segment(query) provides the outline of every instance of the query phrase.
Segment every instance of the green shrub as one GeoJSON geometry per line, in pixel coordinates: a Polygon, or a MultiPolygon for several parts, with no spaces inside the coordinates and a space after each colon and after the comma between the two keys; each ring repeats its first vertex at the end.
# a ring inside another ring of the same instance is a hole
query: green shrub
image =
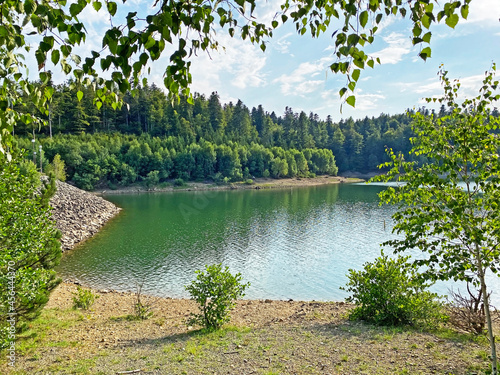
{"type": "Polygon", "coordinates": [[[27,326],[27,322],[31,321],[37,317],[48,300],[50,292],[57,286],[60,280],[53,268],[57,265],[62,254],[59,241],[60,233],[55,227],[50,215],[51,208],[44,202],[50,195],[49,187],[41,189],[42,194],[36,190],[32,183],[31,176],[21,175],[18,163],[22,160],[14,148],[11,162],[8,161],[6,155],[0,152],[0,348],[11,343],[12,335],[23,330],[27,326]]]}
{"type": "Polygon", "coordinates": [[[178,178],[174,180],[174,186],[184,186],[185,184],[184,180],[182,178],[178,178]]]}
{"type": "Polygon", "coordinates": [[[247,179],[245,182],[245,184],[249,185],[253,185],[254,183],[253,179],[247,179]]]}
{"type": "Polygon", "coordinates": [[[149,172],[143,181],[145,186],[148,188],[152,187],[158,184],[160,180],[159,176],[159,172],[158,170],[154,170],[154,171],[149,172]]]}
{"type": "Polygon", "coordinates": [[[223,271],[221,263],[216,265],[206,266],[205,272],[199,270],[196,271],[197,277],[186,289],[190,294],[192,299],[198,303],[201,313],[197,314],[191,314],[188,324],[199,324],[208,329],[219,329],[224,323],[229,321],[229,313],[235,304],[235,300],[243,296],[245,290],[251,283],[241,284],[241,274],[232,275],[227,266],[223,271]]]}
{"type": "Polygon", "coordinates": [[[33,186],[38,187],[40,186],[41,182],[39,173],[36,165],[30,160],[25,159],[21,159],[18,163],[19,173],[22,176],[27,178],[33,186]]]}
{"type": "Polygon", "coordinates": [[[94,294],[91,290],[87,289],[84,289],[79,286],[77,288],[77,292],[73,293],[73,308],[76,309],[78,308],[87,310],[91,307],[95,300],[95,299],[99,298],[99,296],[94,294]]]}
{"type": "Polygon", "coordinates": [[[363,320],[383,325],[400,325],[405,324],[432,327],[439,323],[443,319],[442,304],[436,294],[430,292],[426,289],[431,285],[421,278],[416,267],[408,262],[409,257],[399,256],[395,259],[390,258],[383,253],[373,262],[366,262],[362,271],[350,270],[348,275],[349,281],[344,289],[353,295],[347,298],[347,302],[354,302],[356,306],[350,314],[350,320],[363,320]]]}

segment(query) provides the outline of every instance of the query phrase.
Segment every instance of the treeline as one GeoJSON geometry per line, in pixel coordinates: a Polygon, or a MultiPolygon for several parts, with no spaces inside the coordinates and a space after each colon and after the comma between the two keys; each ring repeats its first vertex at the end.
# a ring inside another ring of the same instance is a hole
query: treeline
{"type": "MultiPolygon", "coordinates": [[[[43,151],[42,167],[45,171],[49,164],[58,154],[65,163],[67,179],[74,182],[81,189],[92,190],[97,186],[128,185],[141,180],[147,185],[154,185],[170,179],[176,179],[181,181],[210,179],[217,183],[223,183],[252,179],[256,177],[309,177],[319,174],[337,175],[337,169],[332,150],[310,148],[301,150],[291,149],[286,150],[280,147],[267,148],[258,143],[241,144],[229,140],[226,144],[216,144],[202,139],[197,142],[187,143],[183,137],[153,137],[147,133],[140,136],[116,133],[103,133],[72,135],[58,134],[52,138],[46,137],[38,139],[33,145],[30,138],[23,137],[18,139],[19,146],[27,150],[33,148],[37,152],[40,143],[43,151]]],[[[26,157],[31,158],[31,152],[26,157]]]]}
{"type": "MultiPolygon", "coordinates": [[[[147,135],[151,137],[173,137],[181,144],[186,145],[201,144],[207,142],[215,146],[234,144],[249,149],[261,145],[268,149],[276,147],[286,150],[327,149],[334,153],[339,172],[367,172],[376,170],[377,165],[386,160],[385,147],[389,147],[406,153],[411,147],[408,139],[412,136],[409,117],[405,115],[386,115],[358,120],[349,119],[333,122],[330,116],[323,120],[313,113],[308,114],[304,112],[296,113],[290,108],[286,108],[283,115],[278,116],[273,112],[266,112],[261,105],[250,110],[240,100],[236,103],[221,104],[217,93],[212,93],[208,98],[202,95],[194,94],[194,104],[189,104],[183,99],[173,104],[167,100],[162,90],[154,85],[145,87],[139,90],[136,96],[127,95],[123,97],[124,104],[120,110],[114,110],[105,104],[99,109],[93,105],[94,92],[88,87],[72,87],[71,81],[54,87],[53,101],[50,107],[49,126],[41,130],[45,134],[88,134],[117,132],[129,135],[147,135]],[[78,89],[84,92],[83,98],[78,100],[78,89]]],[[[21,123],[15,130],[16,134],[32,134],[33,129],[21,123]]],[[[446,113],[443,107],[439,114],[446,113]]]]}

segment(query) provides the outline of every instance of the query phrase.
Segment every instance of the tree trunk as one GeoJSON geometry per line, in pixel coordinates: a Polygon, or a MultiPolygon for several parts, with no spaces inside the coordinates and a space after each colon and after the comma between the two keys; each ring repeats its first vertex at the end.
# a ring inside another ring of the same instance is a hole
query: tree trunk
{"type": "Polygon", "coordinates": [[[485,311],[485,315],[487,324],[488,336],[490,342],[491,356],[492,375],[498,375],[497,362],[496,346],[495,341],[495,337],[493,333],[492,321],[490,311],[489,297],[487,291],[484,272],[479,247],[476,243],[476,255],[478,270],[478,274],[480,281],[485,311]]]}

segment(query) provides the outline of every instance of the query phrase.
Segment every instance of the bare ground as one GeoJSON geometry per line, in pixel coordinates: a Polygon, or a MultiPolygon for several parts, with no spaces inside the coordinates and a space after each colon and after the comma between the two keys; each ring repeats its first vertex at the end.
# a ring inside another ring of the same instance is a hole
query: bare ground
{"type": "Polygon", "coordinates": [[[174,191],[180,191],[185,190],[189,191],[196,190],[220,190],[243,189],[259,189],[282,188],[289,188],[314,186],[343,183],[360,182],[365,181],[358,178],[351,178],[336,176],[319,176],[314,178],[286,178],[282,179],[262,178],[255,178],[253,184],[247,184],[243,182],[239,182],[222,185],[217,185],[212,182],[188,182],[183,186],[175,187],[170,184],[166,186],[159,185],[148,189],[142,185],[138,184],[124,187],[119,187],[112,190],[107,188],[97,189],[93,193],[100,194],[127,194],[149,192],[174,191]]]}
{"type": "Polygon", "coordinates": [[[406,328],[377,327],[367,324],[350,322],[346,317],[351,305],[340,302],[331,303],[288,301],[238,301],[229,325],[217,332],[206,332],[197,327],[187,327],[185,323],[191,312],[197,312],[197,306],[190,300],[148,298],[153,305],[154,314],[152,318],[142,321],[131,319],[134,293],[95,292],[100,296],[89,311],[72,310],[72,293],[76,291],[76,285],[63,283],[54,292],[42,315],[17,341],[17,362],[14,371],[1,358],[0,363],[0,374],[123,374],[128,373],[145,374],[414,374],[484,374],[488,369],[488,344],[485,338],[463,334],[444,328],[432,333],[406,328]]]}

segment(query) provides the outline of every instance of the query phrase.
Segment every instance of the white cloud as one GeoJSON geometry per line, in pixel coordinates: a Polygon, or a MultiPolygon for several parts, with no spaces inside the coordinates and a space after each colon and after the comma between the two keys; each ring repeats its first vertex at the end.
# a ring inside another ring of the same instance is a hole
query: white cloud
{"type": "Polygon", "coordinates": [[[282,94],[287,95],[298,95],[302,96],[304,94],[313,92],[320,89],[325,81],[323,80],[312,80],[311,78],[315,77],[322,73],[326,73],[328,64],[331,58],[322,58],[322,59],[312,62],[301,63],[291,74],[284,74],[272,81],[279,84],[282,94]]]}
{"type": "Polygon", "coordinates": [[[239,89],[245,89],[249,87],[260,87],[265,86],[266,82],[263,70],[266,64],[266,55],[256,46],[249,43],[250,42],[232,38],[221,34],[219,38],[220,44],[226,48],[211,52],[210,56],[204,52],[200,52],[198,56],[192,59],[192,65],[191,70],[193,77],[193,90],[208,94],[221,85],[233,86],[239,89]]]}
{"type": "MultiPolygon", "coordinates": [[[[436,77],[423,82],[411,82],[399,83],[400,92],[413,92],[422,95],[423,97],[438,98],[442,97],[444,91],[441,83],[436,77]]],[[[479,89],[482,85],[482,80],[484,79],[484,75],[473,75],[469,76],[458,78],[460,85],[458,101],[460,101],[466,98],[471,98],[477,96],[479,92],[479,89]]],[[[420,100],[419,103],[425,102],[424,100],[420,100]]]]}
{"type": "MultiPolygon", "coordinates": [[[[385,100],[387,97],[379,92],[373,93],[365,93],[361,90],[356,90],[355,96],[356,100],[355,108],[352,108],[344,103],[344,110],[350,112],[354,111],[357,113],[363,111],[368,111],[378,109],[381,105],[380,101],[385,100]]],[[[338,91],[333,89],[331,90],[322,91],[321,96],[324,105],[313,110],[318,111],[332,110],[336,112],[340,111],[340,105],[342,104],[342,100],[339,96],[338,91]]]]}
{"type": "Polygon", "coordinates": [[[320,80],[307,80],[309,81],[302,82],[295,86],[295,89],[298,93],[303,94],[308,94],[317,91],[324,85],[324,81],[320,80]]]}
{"type": "Polygon", "coordinates": [[[393,32],[388,35],[382,38],[389,46],[379,51],[370,54],[371,56],[380,58],[382,64],[396,64],[402,60],[404,56],[410,53],[412,49],[412,45],[411,41],[408,36],[400,33],[393,32]]]}
{"type": "Polygon", "coordinates": [[[282,11],[280,7],[283,2],[282,0],[257,0],[256,3],[256,7],[254,15],[258,22],[261,22],[266,24],[270,24],[275,18],[278,13],[282,11]]]}
{"type": "Polygon", "coordinates": [[[291,44],[291,42],[287,40],[287,39],[295,34],[292,33],[288,33],[277,40],[275,41],[277,42],[271,41],[273,47],[280,52],[280,53],[285,54],[289,53],[289,48],[291,44]]]}
{"type": "Polygon", "coordinates": [[[360,111],[365,111],[380,108],[381,104],[380,101],[386,99],[386,96],[379,93],[369,94],[364,94],[360,93],[356,95],[356,104],[355,108],[360,111]]]}
{"type": "Polygon", "coordinates": [[[498,0],[483,0],[479,1],[474,1],[470,3],[469,10],[469,15],[466,23],[472,22],[473,23],[481,23],[483,27],[487,25],[491,26],[493,25],[497,26],[499,25],[500,11],[500,4],[498,0]]]}

